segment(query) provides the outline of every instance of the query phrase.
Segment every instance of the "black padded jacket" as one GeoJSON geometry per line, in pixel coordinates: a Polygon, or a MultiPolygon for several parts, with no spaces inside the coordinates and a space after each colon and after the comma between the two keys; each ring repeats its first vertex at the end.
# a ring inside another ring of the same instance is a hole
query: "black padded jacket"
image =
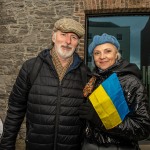
{"type": "Polygon", "coordinates": [[[27,129],[26,134],[26,150],[80,150],[80,140],[82,128],[82,123],[79,118],[77,109],[79,105],[83,102],[83,97],[82,90],[84,86],[82,83],[82,77],[80,68],[83,63],[79,56],[74,52],[74,60],[61,82],[60,82],[54,66],[52,62],[51,56],[49,50],[43,50],[38,56],[43,60],[43,64],[36,79],[31,87],[29,87],[28,80],[28,76],[36,59],[34,58],[26,61],[23,65],[16,80],[9,98],[8,109],[6,119],[4,125],[4,131],[2,135],[0,146],[0,150],[15,150],[15,144],[17,135],[24,118],[26,115],[26,125],[27,129]]]}
{"type": "Polygon", "coordinates": [[[104,71],[100,70],[96,67],[93,74],[97,77],[95,85],[95,89],[97,87],[106,79],[113,73],[117,73],[117,75],[119,79],[130,111],[122,123],[112,129],[106,130],[102,123],[98,127],[91,123],[87,123],[86,136],[86,137],[89,142],[96,143],[99,145],[103,145],[108,146],[112,144],[120,145],[130,145],[138,149],[138,141],[145,139],[149,136],[150,132],[150,118],[148,106],[148,99],[146,90],[141,81],[141,76],[140,71],[136,65],[121,59],[111,67],[108,69],[104,71]]]}

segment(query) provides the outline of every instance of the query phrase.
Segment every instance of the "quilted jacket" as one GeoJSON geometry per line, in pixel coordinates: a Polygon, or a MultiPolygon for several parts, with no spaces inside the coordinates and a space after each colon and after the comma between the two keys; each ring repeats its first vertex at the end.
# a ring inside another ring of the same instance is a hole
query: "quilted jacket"
{"type": "Polygon", "coordinates": [[[0,146],[0,150],[15,150],[15,144],[17,135],[25,116],[26,116],[26,128],[27,126],[26,135],[26,150],[80,150],[80,140],[82,129],[82,122],[79,118],[77,110],[78,106],[83,102],[83,97],[82,90],[84,85],[82,83],[81,70],[79,69],[83,63],[82,61],[76,53],[74,55],[74,60],[61,82],[60,82],[56,71],[52,62],[51,56],[49,50],[44,50],[38,56],[43,60],[43,64],[36,79],[31,87],[29,87],[28,80],[28,76],[32,68],[35,61],[35,58],[26,61],[23,65],[16,80],[9,98],[8,108],[7,115],[4,125],[4,130],[1,141],[0,146]]]}
{"type": "Polygon", "coordinates": [[[102,121],[99,127],[96,126],[90,122],[87,123],[87,125],[85,135],[87,140],[92,143],[96,143],[99,145],[104,145],[110,147],[108,146],[112,144],[121,145],[130,145],[138,149],[138,141],[146,139],[149,136],[150,132],[150,118],[148,106],[148,99],[146,90],[142,83],[140,71],[136,65],[128,62],[122,59],[121,59],[111,67],[104,71],[101,70],[97,68],[95,68],[93,75],[97,77],[95,85],[94,89],[95,88],[99,86],[99,85],[113,73],[117,73],[119,80],[123,90],[124,94],[126,100],[130,111],[125,118],[122,123],[112,129],[106,130],[102,123],[102,121]]]}

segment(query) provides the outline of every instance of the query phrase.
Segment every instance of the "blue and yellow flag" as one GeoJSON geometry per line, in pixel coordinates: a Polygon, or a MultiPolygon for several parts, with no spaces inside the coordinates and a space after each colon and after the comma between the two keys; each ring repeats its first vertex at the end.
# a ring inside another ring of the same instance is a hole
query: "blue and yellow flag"
{"type": "Polygon", "coordinates": [[[102,84],[100,84],[98,88],[93,91],[89,98],[93,106],[101,120],[104,125],[106,129],[110,129],[118,125],[124,120],[125,116],[129,113],[129,109],[123,93],[122,88],[119,81],[116,73],[113,73],[110,77],[105,80],[102,84]]]}

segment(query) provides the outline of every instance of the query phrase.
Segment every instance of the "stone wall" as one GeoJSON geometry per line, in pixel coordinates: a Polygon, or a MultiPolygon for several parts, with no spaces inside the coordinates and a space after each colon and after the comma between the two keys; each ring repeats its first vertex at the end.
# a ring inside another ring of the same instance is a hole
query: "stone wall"
{"type": "MultiPolygon", "coordinates": [[[[8,98],[9,95],[19,70],[24,61],[28,59],[37,55],[41,50],[49,47],[51,43],[51,34],[54,22],[58,19],[64,17],[71,17],[82,23],[84,26],[85,22],[85,13],[97,13],[104,9],[118,9],[139,8],[142,10],[142,8],[150,8],[150,0],[0,0],[0,117],[4,120],[6,114],[8,98]]],[[[24,144],[23,140],[25,135],[25,124],[23,123],[17,139],[17,150],[24,150],[24,144]]],[[[79,55],[83,58],[84,56],[84,39],[81,39],[81,44],[78,50],[79,55]]]]}
{"type": "MultiPolygon", "coordinates": [[[[84,2],[69,0],[10,0],[0,0],[0,99],[1,97],[0,105],[1,109],[0,110],[0,116],[4,119],[7,106],[7,100],[13,84],[15,80],[19,70],[23,62],[28,59],[37,55],[42,49],[49,48],[51,43],[51,34],[53,27],[54,22],[60,18],[65,17],[72,17],[78,21],[83,22],[84,17],[81,17],[78,6],[82,7],[84,2]]],[[[82,45],[82,49],[77,50],[83,52],[83,44],[82,45]]],[[[80,41],[83,43],[83,39],[80,41]]],[[[83,12],[83,6],[82,10],[83,12]]],[[[82,54],[81,55],[82,58],[82,54]]]]}

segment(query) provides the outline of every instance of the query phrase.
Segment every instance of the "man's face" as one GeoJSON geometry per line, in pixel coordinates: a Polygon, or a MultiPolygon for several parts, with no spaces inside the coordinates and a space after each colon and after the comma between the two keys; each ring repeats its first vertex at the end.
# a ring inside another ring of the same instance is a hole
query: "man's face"
{"type": "Polygon", "coordinates": [[[75,50],[78,45],[79,41],[79,39],[77,35],[71,32],[65,33],[58,30],[59,31],[54,32],[52,36],[52,40],[54,43],[54,48],[58,55],[58,57],[63,58],[61,59],[66,59],[72,56],[75,50]]]}

